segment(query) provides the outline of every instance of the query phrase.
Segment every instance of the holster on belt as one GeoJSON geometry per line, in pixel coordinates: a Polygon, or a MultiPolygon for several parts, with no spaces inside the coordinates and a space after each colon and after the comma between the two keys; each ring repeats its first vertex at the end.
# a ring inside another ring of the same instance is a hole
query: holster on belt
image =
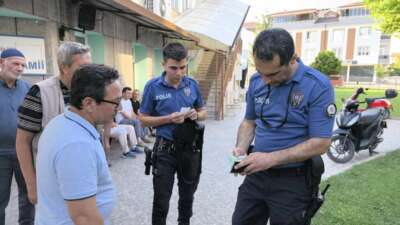
{"type": "Polygon", "coordinates": [[[204,125],[198,123],[187,118],[182,124],[177,125],[173,133],[173,138],[176,154],[178,161],[178,165],[181,173],[184,179],[189,182],[195,182],[199,177],[201,172],[202,154],[203,143],[204,133],[204,125]]]}
{"type": "Polygon", "coordinates": [[[305,162],[306,170],[306,182],[311,194],[311,199],[307,209],[303,211],[293,215],[290,222],[288,224],[293,225],[307,225],[311,224],[311,219],[317,212],[324,202],[325,198],[324,196],[329,187],[329,183],[321,193],[319,186],[321,181],[322,174],[324,173],[324,163],[321,156],[317,155],[309,159],[305,162]]]}

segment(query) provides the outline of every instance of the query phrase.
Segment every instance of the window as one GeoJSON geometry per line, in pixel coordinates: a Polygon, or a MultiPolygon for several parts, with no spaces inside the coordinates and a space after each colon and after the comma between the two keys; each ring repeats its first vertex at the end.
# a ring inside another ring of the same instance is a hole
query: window
{"type": "Polygon", "coordinates": [[[390,53],[390,46],[386,45],[381,45],[380,48],[379,55],[389,55],[390,53]]]}
{"type": "Polygon", "coordinates": [[[337,29],[333,30],[333,33],[332,38],[333,42],[343,42],[344,40],[344,29],[337,29]]]}
{"type": "Polygon", "coordinates": [[[182,3],[183,12],[187,10],[188,8],[189,10],[189,4],[188,0],[183,0],[182,3]]]}
{"type": "Polygon", "coordinates": [[[362,37],[368,36],[371,35],[371,27],[360,27],[359,30],[359,36],[362,37]]]}
{"type": "Polygon", "coordinates": [[[341,47],[335,47],[337,48],[332,48],[331,51],[335,53],[336,57],[340,59],[342,58],[343,50],[341,47]]]}
{"type": "Polygon", "coordinates": [[[381,35],[381,40],[384,40],[391,39],[391,36],[389,35],[381,35]]]}
{"type": "Polygon", "coordinates": [[[306,49],[305,52],[305,58],[307,61],[311,61],[315,59],[314,58],[316,57],[316,50],[314,49],[306,49]]]}
{"type": "Polygon", "coordinates": [[[172,8],[176,10],[177,11],[179,11],[179,0],[172,0],[172,8]]]}
{"type": "Polygon", "coordinates": [[[360,56],[366,56],[370,55],[370,47],[366,46],[359,46],[358,49],[357,53],[359,57],[360,56]]]}
{"type": "Polygon", "coordinates": [[[367,16],[371,14],[369,9],[363,8],[354,8],[350,9],[347,9],[341,10],[341,15],[345,17],[352,16],[367,16]]]}
{"type": "Polygon", "coordinates": [[[316,41],[316,37],[317,33],[314,31],[307,31],[306,34],[306,42],[312,42],[316,41]]]}

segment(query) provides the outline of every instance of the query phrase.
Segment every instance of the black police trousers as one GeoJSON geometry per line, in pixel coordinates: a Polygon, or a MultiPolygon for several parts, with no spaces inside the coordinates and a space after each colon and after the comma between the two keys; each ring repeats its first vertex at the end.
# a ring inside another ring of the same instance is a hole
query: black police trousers
{"type": "Polygon", "coordinates": [[[255,173],[247,176],[242,184],[239,188],[237,200],[232,220],[232,225],[266,225],[268,220],[270,220],[270,225],[304,225],[302,224],[293,224],[292,216],[297,216],[306,209],[311,200],[311,191],[306,182],[305,173],[296,173],[292,171],[289,173],[281,173],[277,172],[273,173],[267,170],[255,173]]]}
{"type": "Polygon", "coordinates": [[[177,173],[179,193],[178,210],[179,214],[178,219],[178,225],[189,225],[192,214],[192,207],[194,198],[194,194],[197,188],[199,179],[198,178],[194,181],[188,181],[182,176],[180,166],[175,152],[159,151],[154,152],[156,158],[153,173],[153,185],[154,193],[152,217],[152,225],[165,225],[167,216],[169,209],[169,203],[173,188],[175,173],[177,173]]]}

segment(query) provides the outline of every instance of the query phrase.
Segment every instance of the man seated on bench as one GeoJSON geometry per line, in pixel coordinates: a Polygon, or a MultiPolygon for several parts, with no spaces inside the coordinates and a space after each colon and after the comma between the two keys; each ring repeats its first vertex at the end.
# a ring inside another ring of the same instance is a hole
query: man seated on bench
{"type": "Polygon", "coordinates": [[[132,89],[129,87],[124,87],[122,91],[122,97],[120,105],[120,109],[116,116],[116,122],[119,124],[126,124],[131,125],[134,127],[136,134],[138,145],[144,147],[144,143],[149,143],[152,141],[145,137],[146,136],[148,132],[147,131],[142,125],[133,110],[132,104],[130,98],[131,100],[132,94],[132,89]]]}
{"type": "Polygon", "coordinates": [[[133,126],[130,125],[120,124],[113,123],[110,133],[110,137],[114,138],[118,140],[122,148],[123,154],[122,152],[122,157],[125,158],[130,157],[134,158],[135,157],[134,153],[140,153],[144,152],[137,147],[137,143],[136,134],[133,126]]]}

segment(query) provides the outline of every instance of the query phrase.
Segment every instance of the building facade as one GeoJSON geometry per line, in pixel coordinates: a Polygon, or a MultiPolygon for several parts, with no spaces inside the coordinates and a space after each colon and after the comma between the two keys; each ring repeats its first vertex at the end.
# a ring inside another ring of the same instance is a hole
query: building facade
{"type": "Polygon", "coordinates": [[[327,50],[333,51],[342,62],[342,69],[341,74],[346,82],[375,82],[377,78],[375,68],[379,64],[384,66],[391,63],[390,57],[391,53],[391,43],[394,38],[384,34],[377,28],[377,24],[372,17],[370,11],[365,7],[363,3],[355,3],[353,4],[341,6],[336,9],[308,9],[276,13],[270,15],[273,27],[279,27],[287,29],[291,34],[295,42],[296,52],[306,64],[311,64],[319,52],[327,50]]]}
{"type": "Polygon", "coordinates": [[[211,12],[220,8],[237,1],[217,0],[0,0],[0,50],[9,47],[16,47],[22,50],[27,57],[27,68],[23,76],[25,80],[35,83],[50,76],[58,74],[58,69],[56,55],[59,44],[63,41],[75,41],[88,45],[91,50],[93,62],[107,65],[118,69],[122,76],[121,80],[124,85],[143,90],[145,83],[153,77],[162,74],[162,47],[167,43],[173,41],[179,41],[189,48],[189,55],[188,74],[198,79],[202,88],[202,93],[208,104],[211,118],[222,119],[224,106],[224,94],[227,88],[226,84],[233,75],[232,65],[237,59],[231,57],[234,53],[240,38],[235,35],[240,30],[248,10],[248,5],[240,6],[236,11],[228,12],[221,10],[223,16],[234,12],[238,19],[235,23],[228,44],[215,45],[218,41],[219,36],[211,36],[206,30],[201,34],[183,26],[177,24],[177,18],[180,22],[194,19],[189,12],[194,12],[198,9],[211,12]],[[223,50],[216,48],[223,46],[223,50]]]}

